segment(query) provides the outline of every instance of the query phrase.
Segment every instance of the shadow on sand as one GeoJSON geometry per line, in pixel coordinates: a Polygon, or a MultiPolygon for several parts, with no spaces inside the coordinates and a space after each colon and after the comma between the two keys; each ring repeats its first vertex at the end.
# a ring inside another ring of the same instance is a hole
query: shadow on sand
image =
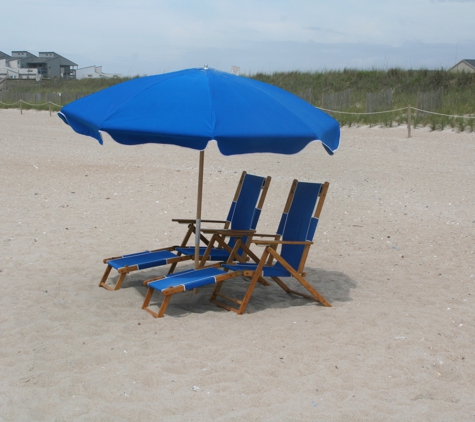
{"type": "MultiPolygon", "coordinates": [[[[321,269],[307,268],[307,281],[331,303],[351,301],[351,290],[357,287],[357,282],[351,279],[343,273],[334,271],[326,271],[321,269]]],[[[320,307],[318,303],[296,295],[288,294],[269,278],[270,287],[257,284],[246,310],[246,313],[254,313],[271,308],[275,309],[314,304],[320,307]]],[[[215,285],[201,287],[196,293],[188,292],[174,295],[167,310],[166,315],[178,317],[187,315],[191,313],[220,312],[228,312],[211,303],[209,300],[215,285]]],[[[147,290],[143,284],[144,280],[167,274],[167,268],[137,272],[127,278],[122,286],[122,291],[134,287],[144,298],[147,290]]],[[[227,295],[241,299],[246,291],[249,281],[241,276],[225,283],[222,289],[227,295]]],[[[283,280],[292,289],[307,293],[295,279],[290,277],[283,280]]],[[[151,304],[153,306],[160,304],[163,297],[157,293],[153,297],[151,304]]],[[[191,266],[181,266],[180,270],[191,268],[191,266]]],[[[115,282],[118,277],[112,277],[110,281],[115,282]]],[[[116,294],[121,292],[113,292],[116,294]]]]}

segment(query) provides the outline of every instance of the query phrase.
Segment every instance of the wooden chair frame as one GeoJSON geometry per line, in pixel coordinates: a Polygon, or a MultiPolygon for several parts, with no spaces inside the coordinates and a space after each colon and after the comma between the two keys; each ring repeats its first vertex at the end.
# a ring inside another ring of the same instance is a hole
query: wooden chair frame
{"type": "MultiPolygon", "coordinates": [[[[317,301],[326,307],[331,307],[331,304],[305,279],[306,275],[304,269],[310,248],[313,242],[309,241],[284,241],[277,239],[273,240],[252,240],[251,243],[258,245],[264,245],[265,249],[260,258],[256,260],[255,255],[248,249],[248,245],[240,245],[253,259],[258,264],[255,270],[244,270],[240,275],[251,278],[250,283],[242,301],[220,292],[225,280],[218,281],[210,300],[218,306],[223,308],[240,314],[244,313],[251,296],[258,281],[263,279],[263,271],[266,265],[269,267],[274,259],[282,265],[310,294],[305,294],[289,288],[279,277],[269,277],[273,280],[288,294],[293,294],[317,301]],[[285,244],[300,245],[305,246],[297,269],[293,268],[277,251],[277,247],[285,244]],[[218,297],[237,304],[240,307],[234,307],[222,302],[217,299],[218,297]]],[[[320,191],[319,198],[314,214],[314,218],[319,218],[321,213],[329,186],[329,182],[325,182],[322,186],[320,191]]],[[[294,180],[284,211],[285,214],[289,211],[298,182],[294,180]]]]}
{"type": "MultiPolygon", "coordinates": [[[[153,295],[156,290],[151,287],[148,288],[142,307],[146,311],[156,318],[163,317],[173,294],[185,292],[185,288],[182,284],[178,286],[174,286],[162,291],[163,299],[158,312],[154,312],[149,306],[153,295]]],[[[242,247],[242,243],[241,238],[238,238],[231,252],[228,262],[233,262],[232,260],[237,256],[239,251],[242,247]]],[[[146,286],[155,281],[159,281],[167,276],[162,276],[151,279],[142,282],[146,286]]],[[[219,279],[222,280],[235,277],[234,273],[226,273],[219,279]]],[[[210,268],[219,268],[222,263],[216,263],[205,267],[201,267],[201,269],[210,268]]],[[[210,242],[206,251],[209,255],[209,251],[213,246],[213,242],[210,242]]],[[[202,259],[201,263],[206,261],[202,259]]]]}
{"type": "MultiPolygon", "coordinates": [[[[122,256],[117,256],[104,259],[103,263],[108,265],[99,283],[99,287],[102,287],[110,291],[115,291],[120,289],[127,275],[131,272],[139,270],[138,265],[126,266],[118,269],[119,277],[115,285],[110,285],[106,284],[113,267],[108,264],[108,262],[114,260],[122,258],[122,256]]],[[[181,244],[152,250],[149,252],[172,251],[176,251],[177,248],[187,247],[190,239],[196,232],[196,219],[171,219],[179,224],[187,224],[187,230],[181,244]]],[[[166,264],[171,264],[169,268],[168,274],[174,273],[177,263],[194,259],[194,255],[183,255],[177,251],[177,257],[168,260],[166,264]]],[[[264,182],[258,204],[257,208],[262,209],[272,177],[267,177],[264,182]]],[[[203,234],[213,234],[222,229],[202,228],[200,232],[200,239],[207,247],[211,241],[203,234]]],[[[243,170],[233,198],[233,202],[237,201],[241,192],[247,172],[243,170]]],[[[203,219],[201,223],[218,224],[224,224],[223,229],[228,229],[232,221],[225,220],[203,219]]],[[[229,247],[226,249],[229,251],[229,247]]]]}
{"type": "MultiPolygon", "coordinates": [[[[210,300],[218,306],[238,314],[243,314],[253,293],[255,286],[259,282],[265,285],[269,285],[264,278],[264,270],[266,266],[271,266],[273,259],[280,263],[310,294],[303,293],[289,288],[278,276],[269,277],[288,294],[293,294],[317,301],[327,308],[332,306],[305,278],[304,267],[313,241],[290,241],[280,240],[280,235],[253,235],[265,237],[274,237],[274,240],[251,240],[243,244],[241,239],[251,233],[247,231],[235,231],[231,233],[227,230],[218,230],[212,237],[200,263],[202,269],[215,267],[220,268],[222,263],[205,266],[207,255],[215,243],[219,243],[224,247],[230,247],[224,242],[223,235],[232,235],[238,238],[231,252],[227,263],[237,262],[244,262],[244,258],[239,258],[238,253],[240,249],[258,265],[254,270],[242,270],[225,272],[216,277],[216,286],[210,300]],[[220,291],[224,282],[237,276],[242,276],[250,279],[249,285],[242,299],[238,299],[225,294],[220,291]],[[293,268],[280,254],[277,250],[278,246],[287,244],[298,245],[305,245],[298,268],[293,268]],[[249,243],[266,246],[260,258],[250,249],[249,243]],[[231,306],[219,300],[218,297],[229,302],[233,302],[237,307],[231,306]]],[[[154,312],[149,306],[155,289],[149,286],[142,308],[148,312],[156,318],[164,316],[172,295],[186,291],[184,285],[179,285],[162,290],[163,299],[158,312],[154,312]]],[[[325,182],[321,188],[317,205],[314,214],[314,218],[319,218],[328,189],[329,183],[325,182]]],[[[298,182],[294,180],[285,208],[284,213],[289,211],[298,182]]],[[[166,277],[165,276],[145,281],[144,286],[166,277]]]]}

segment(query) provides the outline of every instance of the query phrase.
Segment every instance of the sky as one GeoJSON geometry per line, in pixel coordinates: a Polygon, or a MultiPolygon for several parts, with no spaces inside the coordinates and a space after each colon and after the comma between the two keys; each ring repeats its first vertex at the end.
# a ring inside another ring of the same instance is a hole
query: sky
{"type": "Polygon", "coordinates": [[[3,2],[1,13],[0,51],[9,54],[13,51],[27,51],[38,56],[39,52],[53,51],[76,63],[79,68],[95,65],[107,73],[118,73],[123,76],[148,75],[204,66],[230,72],[233,66],[239,66],[241,74],[269,73],[285,71],[321,71],[350,69],[448,69],[463,59],[475,59],[475,32],[472,28],[475,14],[475,0],[242,0],[238,1],[218,0],[73,0],[24,0],[3,2]]]}

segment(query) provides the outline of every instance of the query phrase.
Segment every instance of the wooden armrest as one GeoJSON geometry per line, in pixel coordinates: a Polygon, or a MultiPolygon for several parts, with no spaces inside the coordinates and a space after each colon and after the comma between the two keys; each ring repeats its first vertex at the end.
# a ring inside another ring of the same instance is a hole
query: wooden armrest
{"type": "Polygon", "coordinates": [[[306,241],[291,241],[271,240],[254,240],[251,242],[255,244],[274,245],[285,244],[304,245],[312,245],[313,243],[314,242],[306,241]]]}
{"type": "Polygon", "coordinates": [[[277,238],[281,236],[277,234],[266,234],[256,233],[252,236],[257,237],[270,237],[277,238]]]}
{"type": "Polygon", "coordinates": [[[201,229],[202,232],[208,234],[217,234],[226,236],[237,237],[241,237],[250,236],[254,234],[256,232],[253,230],[244,230],[222,229],[214,229],[208,228],[206,229],[201,229]]]}
{"type": "Polygon", "coordinates": [[[150,252],[156,252],[168,250],[169,251],[174,251],[180,246],[178,245],[173,245],[173,246],[150,250],[150,252]]]}
{"type": "MultiPolygon", "coordinates": [[[[186,224],[195,223],[196,221],[196,219],[191,219],[187,218],[189,219],[172,219],[172,221],[177,222],[180,224],[186,224]]],[[[210,220],[202,219],[201,222],[204,223],[226,223],[226,221],[220,220],[210,220]]]]}

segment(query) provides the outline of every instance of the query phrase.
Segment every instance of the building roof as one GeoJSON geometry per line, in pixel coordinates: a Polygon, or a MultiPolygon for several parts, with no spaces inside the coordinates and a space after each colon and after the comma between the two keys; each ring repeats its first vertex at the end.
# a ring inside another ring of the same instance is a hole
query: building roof
{"type": "Polygon", "coordinates": [[[27,51],[23,50],[21,51],[12,51],[12,58],[19,59],[24,59],[30,57],[36,57],[35,55],[27,51]]]}
{"type": "Polygon", "coordinates": [[[475,59],[464,59],[463,61],[465,62],[471,66],[475,68],[475,59]]]}
{"type": "Polygon", "coordinates": [[[1,51],[0,52],[0,59],[2,59],[11,60],[12,58],[11,56],[1,51]]]}
{"type": "Polygon", "coordinates": [[[49,53],[40,52],[40,57],[33,57],[27,58],[27,63],[30,64],[41,63],[45,63],[52,60],[59,59],[60,61],[60,66],[78,66],[77,64],[65,58],[58,54],[53,52],[49,53]],[[52,54],[52,56],[46,56],[46,54],[52,54]]]}
{"type": "Polygon", "coordinates": [[[464,59],[462,60],[450,69],[449,70],[449,71],[455,68],[459,65],[464,62],[465,63],[471,67],[475,70],[475,59],[464,59]]]}

